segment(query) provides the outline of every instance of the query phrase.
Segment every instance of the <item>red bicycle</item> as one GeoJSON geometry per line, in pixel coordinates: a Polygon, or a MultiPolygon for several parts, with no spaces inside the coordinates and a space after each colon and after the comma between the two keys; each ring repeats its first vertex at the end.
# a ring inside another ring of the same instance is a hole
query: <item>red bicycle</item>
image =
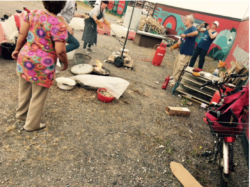
{"type": "Polygon", "coordinates": [[[246,133],[248,133],[248,123],[244,123],[242,119],[244,114],[244,108],[249,106],[249,91],[248,87],[244,86],[237,87],[228,93],[226,87],[227,86],[226,81],[230,79],[234,79],[240,77],[245,77],[245,75],[230,74],[224,77],[223,81],[209,81],[204,84],[202,88],[208,85],[213,84],[217,86],[221,97],[219,103],[215,103],[210,105],[205,115],[204,120],[208,125],[213,135],[216,139],[214,142],[214,147],[212,152],[207,152],[202,156],[210,156],[210,163],[218,164],[220,172],[220,187],[228,187],[230,172],[235,171],[234,156],[233,146],[237,138],[241,136],[246,136],[246,133]]]}

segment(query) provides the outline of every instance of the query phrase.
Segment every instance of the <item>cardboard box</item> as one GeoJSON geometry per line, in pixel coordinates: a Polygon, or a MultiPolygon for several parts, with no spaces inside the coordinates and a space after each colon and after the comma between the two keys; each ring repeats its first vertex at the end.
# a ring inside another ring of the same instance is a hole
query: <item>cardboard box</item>
{"type": "Polygon", "coordinates": [[[109,56],[108,61],[109,62],[114,63],[115,56],[113,54],[109,56]]]}
{"type": "Polygon", "coordinates": [[[171,161],[170,166],[172,172],[175,176],[182,184],[185,187],[202,187],[200,183],[184,168],[182,164],[176,162],[172,162],[171,161]]]}
{"type": "Polygon", "coordinates": [[[133,68],[134,64],[133,60],[132,60],[130,61],[129,61],[125,63],[124,62],[124,67],[131,68],[133,68]]]}
{"type": "Polygon", "coordinates": [[[191,113],[189,109],[184,107],[171,107],[167,106],[165,110],[165,111],[168,115],[175,116],[183,116],[187,117],[190,116],[190,112],[191,113]]]}

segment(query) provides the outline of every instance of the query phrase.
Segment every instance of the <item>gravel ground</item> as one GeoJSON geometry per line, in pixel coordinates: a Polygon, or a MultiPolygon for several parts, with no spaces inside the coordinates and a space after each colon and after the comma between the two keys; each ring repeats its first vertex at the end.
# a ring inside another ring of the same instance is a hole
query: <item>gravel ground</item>
{"type": "MultiPolygon", "coordinates": [[[[195,104],[189,107],[191,111],[190,117],[175,117],[166,115],[164,110],[166,106],[180,106],[182,99],[172,94],[169,86],[166,91],[161,89],[161,85],[165,77],[172,73],[174,59],[168,50],[161,66],[157,67],[146,61],[136,60],[134,70],[127,70],[105,63],[104,67],[108,68],[113,76],[124,78],[130,82],[130,86],[119,100],[115,100],[111,103],[107,104],[100,102],[96,97],[96,91],[76,87],[71,91],[62,91],[54,84],[50,90],[43,114],[42,121],[48,125],[43,131],[29,133],[20,130],[24,122],[15,120],[15,112],[17,105],[18,78],[15,72],[15,61],[8,61],[0,58],[1,69],[0,98],[0,186],[16,186],[20,187],[35,186],[116,186],[175,187],[182,186],[170,171],[170,161],[181,162],[203,186],[211,187],[218,186],[219,178],[219,173],[216,165],[208,164],[207,158],[203,158],[199,155],[212,147],[213,139],[208,128],[201,119],[205,111],[195,104]],[[155,81],[161,83],[156,85],[155,81]]],[[[98,35],[98,46],[94,48],[95,52],[91,54],[92,59],[77,58],[70,62],[69,70],[73,65],[80,63],[87,63],[94,64],[96,59],[103,61],[113,52],[122,48],[113,37],[98,35]]],[[[235,161],[238,166],[237,172],[232,173],[230,187],[248,187],[248,169],[240,142],[237,140],[235,148],[235,161]]],[[[144,48],[134,45],[132,41],[128,41],[127,48],[134,59],[152,59],[153,49],[144,48]]],[[[13,11],[24,4],[20,2],[0,2],[0,12],[13,11]]],[[[210,71],[216,67],[216,62],[210,61],[205,66],[205,70],[210,71]]],[[[26,2],[26,6],[32,9],[41,7],[40,3],[26,2]]],[[[73,76],[68,70],[57,74],[57,76],[73,76]]],[[[75,36],[80,41],[82,32],[76,31],[75,36]]],[[[82,42],[81,46],[76,52],[81,54],[82,42]]],[[[173,55],[178,55],[176,50],[173,55]]]]}

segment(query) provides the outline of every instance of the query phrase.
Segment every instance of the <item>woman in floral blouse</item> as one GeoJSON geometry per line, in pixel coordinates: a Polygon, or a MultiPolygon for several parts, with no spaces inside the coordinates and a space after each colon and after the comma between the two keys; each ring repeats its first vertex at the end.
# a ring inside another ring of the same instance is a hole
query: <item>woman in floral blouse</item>
{"type": "Polygon", "coordinates": [[[31,131],[39,130],[45,128],[45,124],[40,123],[43,108],[49,89],[52,86],[55,76],[57,56],[64,65],[62,71],[66,70],[68,66],[68,62],[66,54],[66,41],[68,36],[66,28],[62,22],[55,16],[64,8],[66,1],[43,1],[43,4],[46,10],[36,10],[28,14],[25,18],[21,27],[15,50],[12,54],[12,58],[17,59],[17,73],[19,76],[19,90],[18,107],[16,115],[16,118],[25,120],[25,124],[22,130],[31,131]]]}

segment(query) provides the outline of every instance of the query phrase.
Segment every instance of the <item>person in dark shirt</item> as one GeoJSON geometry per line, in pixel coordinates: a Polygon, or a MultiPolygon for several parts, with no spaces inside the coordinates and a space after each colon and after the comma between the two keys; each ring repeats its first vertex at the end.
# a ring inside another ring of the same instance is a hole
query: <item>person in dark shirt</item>
{"type": "Polygon", "coordinates": [[[170,81],[172,86],[173,85],[178,81],[178,80],[183,69],[186,64],[190,62],[191,57],[195,48],[195,41],[196,37],[198,34],[197,28],[193,26],[194,20],[194,19],[193,15],[187,15],[185,19],[184,24],[187,28],[184,32],[184,33],[180,35],[181,39],[174,45],[171,48],[170,46],[170,50],[180,48],[180,52],[175,61],[174,66],[173,75],[173,79],[170,81]]]}
{"type": "Polygon", "coordinates": [[[193,67],[195,63],[198,56],[199,56],[199,63],[198,68],[196,68],[192,71],[198,72],[202,71],[203,66],[205,61],[205,57],[208,51],[210,46],[217,35],[218,34],[216,30],[218,28],[219,24],[219,22],[218,21],[214,21],[211,26],[211,29],[208,24],[206,27],[207,28],[201,28],[207,24],[205,23],[201,24],[198,28],[198,31],[203,32],[204,32],[204,34],[197,46],[191,59],[189,66],[192,67],[193,67]]]}

